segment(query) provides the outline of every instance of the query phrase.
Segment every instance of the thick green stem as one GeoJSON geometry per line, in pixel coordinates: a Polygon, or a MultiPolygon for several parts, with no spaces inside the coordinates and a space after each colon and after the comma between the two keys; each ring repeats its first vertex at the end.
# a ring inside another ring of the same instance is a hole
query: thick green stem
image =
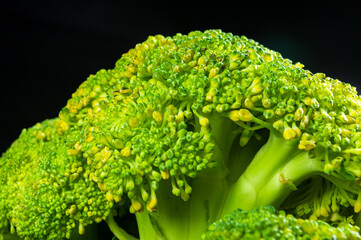
{"type": "Polygon", "coordinates": [[[297,155],[282,168],[274,174],[272,178],[262,187],[258,193],[258,196],[255,203],[256,206],[268,205],[271,204],[277,207],[281,206],[280,205],[291,192],[296,190],[298,185],[303,181],[308,178],[315,175],[319,175],[323,170],[322,162],[318,159],[314,159],[309,157],[308,152],[304,151],[297,155]]]}
{"type": "Polygon", "coordinates": [[[150,213],[147,211],[143,211],[145,212],[137,213],[136,216],[137,221],[138,225],[138,228],[140,236],[140,239],[148,240],[167,240],[167,239],[159,228],[156,214],[150,213]]]}
{"type": "Polygon", "coordinates": [[[181,240],[188,239],[189,223],[189,201],[186,202],[179,197],[172,194],[170,182],[162,181],[160,183],[156,193],[158,201],[157,207],[157,211],[153,213],[149,213],[146,209],[143,213],[137,213],[136,217],[138,222],[140,239],[143,240],[181,240]]]}
{"type": "Polygon", "coordinates": [[[242,176],[252,183],[256,190],[258,191],[269,178],[274,175],[275,172],[283,166],[295,156],[302,152],[297,148],[297,144],[295,142],[286,140],[281,136],[277,134],[271,133],[267,142],[259,151],[254,158],[242,176]]]}
{"type": "Polygon", "coordinates": [[[236,182],[232,185],[230,187],[229,193],[223,207],[222,216],[238,208],[241,208],[247,210],[251,209],[257,202],[259,192],[263,185],[268,182],[270,178],[289,161],[301,152],[298,148],[294,141],[287,141],[277,133],[271,132],[267,142],[257,153],[245,171],[236,182]]]}
{"type": "Polygon", "coordinates": [[[110,229],[115,236],[120,240],[136,240],[138,239],[133,236],[129,235],[126,231],[119,227],[117,223],[115,221],[112,214],[111,214],[107,217],[106,221],[110,229]]]}
{"type": "Polygon", "coordinates": [[[192,240],[198,240],[202,234],[210,224],[219,219],[221,207],[223,203],[225,194],[227,193],[226,185],[223,178],[211,177],[207,177],[203,176],[203,177],[196,178],[194,182],[192,183],[193,189],[190,200],[189,213],[189,233],[187,239],[192,240]]]}

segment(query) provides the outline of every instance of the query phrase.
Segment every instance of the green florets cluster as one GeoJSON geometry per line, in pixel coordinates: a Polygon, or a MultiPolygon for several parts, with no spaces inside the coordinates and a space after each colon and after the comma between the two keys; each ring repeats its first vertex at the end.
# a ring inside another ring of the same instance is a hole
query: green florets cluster
{"type": "MultiPolygon", "coordinates": [[[[155,192],[161,179],[170,179],[172,186],[173,195],[181,196],[184,200],[188,200],[191,188],[187,182],[186,177],[195,177],[197,173],[207,167],[212,156],[213,145],[208,131],[199,123],[192,126],[192,130],[187,129],[187,119],[192,119],[193,115],[186,102],[175,104],[168,96],[168,89],[161,82],[154,80],[148,81],[134,81],[134,85],[123,83],[109,92],[111,95],[92,101],[92,107],[87,109],[86,124],[83,134],[77,143],[81,151],[74,152],[75,155],[80,154],[87,158],[87,163],[92,170],[89,179],[97,183],[101,190],[105,191],[108,200],[118,202],[125,192],[132,203],[130,208],[131,212],[140,212],[146,204],[148,212],[155,210],[157,203],[155,192]]],[[[66,124],[70,122],[68,109],[64,109],[61,116],[66,124]]]]}
{"type": "Polygon", "coordinates": [[[195,31],[186,35],[178,34],[173,37],[152,36],[123,55],[112,70],[101,70],[81,84],[56,119],[46,121],[24,131],[20,137],[0,159],[0,180],[5,190],[0,193],[0,229],[9,229],[28,239],[69,238],[75,227],[83,234],[86,225],[107,219],[115,208],[126,206],[133,213],[146,213],[162,222],[167,220],[156,215],[160,195],[170,189],[171,194],[189,203],[190,207],[207,204],[205,216],[187,217],[201,220],[204,227],[224,214],[238,208],[248,210],[255,206],[272,204],[284,208],[298,216],[337,222],[350,221],[354,214],[361,212],[361,132],[359,126],[361,119],[361,99],[353,87],[319,73],[314,74],[304,69],[301,63],[294,64],[279,54],[244,36],[237,36],[217,30],[195,31]],[[208,195],[218,199],[205,199],[208,195]],[[5,196],[11,196],[14,200],[7,200],[5,196]],[[204,188],[208,193],[201,194],[204,188]]]}
{"type": "Polygon", "coordinates": [[[252,240],[265,239],[269,240],[274,239],[290,240],[297,239],[346,239],[350,240],[361,239],[358,228],[347,224],[337,227],[333,227],[322,221],[318,221],[298,219],[291,215],[286,214],[284,211],[278,211],[273,207],[260,207],[247,211],[243,211],[238,209],[216,222],[209,226],[207,232],[202,235],[201,240],[236,240],[245,239],[252,240]]]}
{"type": "Polygon", "coordinates": [[[325,161],[324,168],[326,173],[345,176],[358,182],[361,171],[354,168],[352,163],[359,158],[360,146],[358,127],[360,99],[353,88],[348,85],[320,74],[313,74],[303,68],[301,63],[292,64],[290,60],[282,58],[280,54],[270,50],[250,39],[213,30],[204,32],[193,32],[188,35],[179,34],[173,37],[153,36],[123,55],[112,70],[102,70],[82,84],[62,111],[61,118],[70,125],[83,125],[85,132],[79,142],[81,149],[80,153],[85,153],[88,162],[95,168],[93,179],[108,195],[108,199],[119,200],[125,191],[134,203],[130,211],[141,211],[146,204],[149,211],[156,207],[154,193],[160,179],[171,179],[174,194],[188,200],[191,188],[187,182],[187,177],[194,178],[198,172],[209,166],[215,166],[211,163],[213,146],[210,119],[217,115],[229,118],[239,126],[240,145],[244,147],[257,129],[265,128],[281,133],[285,140],[297,140],[299,149],[312,152],[312,154],[325,161]],[[122,159],[115,162],[106,159],[122,159]]]}
{"type": "Polygon", "coordinates": [[[25,239],[59,239],[70,238],[74,228],[83,234],[86,226],[94,222],[100,222],[109,215],[112,204],[107,201],[104,195],[93,182],[90,182],[82,176],[88,171],[83,163],[85,159],[71,156],[68,145],[78,133],[74,129],[67,138],[60,135],[56,132],[58,119],[45,121],[23,131],[18,139],[14,142],[12,146],[2,157],[1,165],[2,173],[2,194],[7,194],[2,199],[2,221],[9,218],[10,222],[4,221],[1,226],[2,230],[7,226],[10,231],[25,239]]]}

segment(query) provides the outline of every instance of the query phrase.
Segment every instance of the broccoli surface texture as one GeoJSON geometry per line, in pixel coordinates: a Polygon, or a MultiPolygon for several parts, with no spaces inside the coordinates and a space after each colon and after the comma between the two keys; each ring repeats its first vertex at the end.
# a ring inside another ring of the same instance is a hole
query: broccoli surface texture
{"type": "MultiPolygon", "coordinates": [[[[44,121],[22,132],[20,136],[0,158],[0,238],[9,239],[16,235],[23,239],[78,239],[105,222],[117,239],[198,240],[211,224],[227,216],[237,217],[256,207],[269,206],[312,224],[311,220],[333,232],[335,227],[350,224],[360,225],[361,197],[361,98],[352,85],[304,69],[302,63],[294,63],[253,40],[217,30],[195,31],[186,35],[178,34],[172,37],[152,36],[123,55],[110,70],[101,70],[82,83],[56,118],[44,121]],[[136,218],[137,234],[130,234],[126,225],[136,218]],[[118,219],[123,216],[122,225],[118,219]]],[[[263,217],[268,210],[261,208],[257,216],[263,217]]],[[[292,220],[298,230],[301,220],[292,220]]],[[[274,209],[269,214],[280,215],[274,209]]],[[[281,214],[287,223],[290,219],[281,214]]]]}
{"type": "Polygon", "coordinates": [[[273,207],[268,206],[264,207],[257,207],[249,211],[245,211],[238,209],[227,215],[223,218],[210,225],[206,233],[202,234],[202,240],[236,240],[240,239],[255,240],[263,239],[274,240],[293,240],[297,239],[301,240],[320,239],[338,239],[347,240],[360,239],[359,228],[345,223],[342,224],[337,228],[331,226],[325,222],[320,220],[297,219],[292,215],[288,215],[283,211],[278,211],[273,207]]]}

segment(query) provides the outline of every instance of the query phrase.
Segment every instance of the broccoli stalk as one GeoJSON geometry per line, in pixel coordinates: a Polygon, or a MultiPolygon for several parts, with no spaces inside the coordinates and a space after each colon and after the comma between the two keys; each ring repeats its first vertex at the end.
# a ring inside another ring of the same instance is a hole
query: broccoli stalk
{"type": "Polygon", "coordinates": [[[125,230],[118,226],[119,225],[115,222],[113,214],[111,214],[107,217],[106,222],[112,232],[117,238],[117,239],[122,240],[136,240],[136,238],[126,232],[125,230]]]}
{"type": "Polygon", "coordinates": [[[224,212],[228,213],[234,210],[236,207],[248,210],[255,206],[270,205],[280,206],[283,201],[292,191],[296,190],[296,186],[304,180],[312,175],[316,175],[323,171],[320,161],[310,158],[307,152],[297,149],[298,142],[284,140],[282,136],[278,136],[280,133],[270,133],[268,141],[257,153],[254,158],[248,166],[245,172],[241,175],[237,181],[230,186],[229,195],[226,201],[224,212]],[[248,199],[241,203],[236,199],[248,199]],[[278,151],[282,145],[282,152],[278,151]]]}

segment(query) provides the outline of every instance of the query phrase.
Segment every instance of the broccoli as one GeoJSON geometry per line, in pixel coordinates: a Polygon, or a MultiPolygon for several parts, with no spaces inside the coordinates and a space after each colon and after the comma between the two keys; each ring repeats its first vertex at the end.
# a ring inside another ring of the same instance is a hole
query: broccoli
{"type": "Polygon", "coordinates": [[[359,213],[361,209],[361,132],[359,128],[361,117],[361,99],[353,86],[319,73],[311,73],[300,63],[294,63],[253,40],[217,30],[209,30],[204,32],[195,31],[186,35],[178,34],[172,37],[152,36],[123,55],[110,70],[101,70],[82,83],[56,118],[42,122],[24,131],[0,159],[0,181],[2,185],[0,196],[0,228],[5,233],[15,233],[25,239],[57,239],[72,238],[76,232],[83,234],[93,229],[95,224],[105,221],[118,239],[134,239],[117,222],[117,218],[130,211],[136,218],[140,239],[199,239],[209,225],[237,209],[247,211],[259,206],[273,206],[299,218],[325,221],[334,225],[346,223],[359,224],[359,213]]]}
{"type": "Polygon", "coordinates": [[[273,207],[257,207],[249,211],[245,211],[238,209],[232,212],[209,226],[206,233],[202,234],[201,240],[231,240],[246,239],[250,240],[267,239],[271,240],[272,239],[292,240],[297,239],[339,239],[350,240],[361,239],[359,232],[359,228],[345,223],[336,228],[331,226],[325,222],[320,220],[297,219],[292,215],[287,214],[283,211],[278,211],[273,207]]]}
{"type": "Polygon", "coordinates": [[[16,233],[26,239],[61,239],[70,238],[72,229],[77,227],[80,234],[84,233],[86,225],[104,220],[106,215],[114,204],[108,201],[103,193],[99,191],[96,183],[89,180],[83,176],[89,171],[86,164],[82,164],[84,159],[72,156],[72,150],[66,145],[65,138],[70,144],[77,139],[72,139],[79,134],[73,127],[73,135],[66,138],[60,136],[57,132],[56,124],[60,122],[57,118],[40,123],[29,129],[24,130],[8,151],[2,156],[1,167],[1,182],[3,187],[1,198],[1,228],[8,227],[11,233],[16,233]]]}

